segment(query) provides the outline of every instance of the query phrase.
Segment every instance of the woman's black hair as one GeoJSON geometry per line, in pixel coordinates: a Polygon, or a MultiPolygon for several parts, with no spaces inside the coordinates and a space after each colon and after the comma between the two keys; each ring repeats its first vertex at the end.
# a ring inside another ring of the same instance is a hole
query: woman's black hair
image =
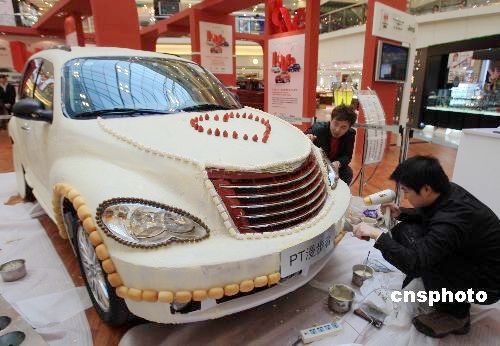
{"type": "Polygon", "coordinates": [[[414,156],[399,164],[389,178],[413,190],[419,194],[421,189],[425,184],[431,187],[433,191],[440,193],[447,193],[450,188],[450,182],[439,162],[436,158],[429,156],[414,156]]]}

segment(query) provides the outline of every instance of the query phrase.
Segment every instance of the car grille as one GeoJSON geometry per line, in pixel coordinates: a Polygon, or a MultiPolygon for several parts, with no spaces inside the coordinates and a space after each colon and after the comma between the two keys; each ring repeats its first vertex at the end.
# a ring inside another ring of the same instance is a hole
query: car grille
{"type": "Polygon", "coordinates": [[[317,215],[326,201],[327,190],[323,175],[315,157],[312,153],[302,164],[290,172],[253,172],[231,171],[216,169],[207,169],[208,176],[226,207],[233,221],[240,233],[259,233],[276,231],[291,227],[304,222],[317,215]]]}

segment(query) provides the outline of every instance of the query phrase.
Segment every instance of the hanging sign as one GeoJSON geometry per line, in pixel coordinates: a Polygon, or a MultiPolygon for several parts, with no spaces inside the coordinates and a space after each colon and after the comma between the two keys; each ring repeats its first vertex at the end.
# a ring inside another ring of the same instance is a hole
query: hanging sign
{"type": "MultiPolygon", "coordinates": [[[[381,104],[380,100],[375,92],[370,90],[371,91],[359,91],[357,94],[358,100],[363,110],[363,114],[365,115],[365,121],[367,125],[385,126],[385,113],[381,104]]],[[[365,149],[364,164],[366,165],[380,162],[383,157],[386,144],[386,131],[383,129],[379,130],[371,129],[366,129],[367,133],[365,144],[365,149]]]]}
{"type": "Polygon", "coordinates": [[[11,26],[16,26],[16,23],[14,15],[13,1],[11,0],[0,0],[0,25],[11,26]]]}
{"type": "Polygon", "coordinates": [[[265,89],[268,96],[267,107],[268,112],[277,116],[288,119],[293,123],[298,123],[302,122],[304,83],[304,58],[305,34],[296,35],[270,39],[268,42],[268,65],[266,87],[265,89]]]}
{"type": "Polygon", "coordinates": [[[214,74],[233,74],[233,48],[232,25],[227,25],[200,21],[199,25],[200,31],[200,41],[201,65],[214,74]]]}
{"type": "Polygon", "coordinates": [[[379,2],[375,2],[374,9],[374,14],[372,31],[372,35],[397,41],[411,43],[415,42],[417,24],[415,16],[383,4],[379,2]]]}

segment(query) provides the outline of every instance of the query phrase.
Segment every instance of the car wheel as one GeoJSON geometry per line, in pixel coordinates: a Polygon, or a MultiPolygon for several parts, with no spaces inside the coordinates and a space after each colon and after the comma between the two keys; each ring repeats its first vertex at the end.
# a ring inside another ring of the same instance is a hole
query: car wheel
{"type": "Polygon", "coordinates": [[[33,193],[32,189],[27,183],[25,177],[25,171],[21,161],[15,145],[13,145],[13,160],[16,176],[17,190],[21,198],[22,198],[26,201],[30,202],[34,202],[36,199],[33,193]]]}
{"type": "Polygon", "coordinates": [[[80,267],[81,273],[84,279],[89,295],[94,307],[101,319],[109,325],[117,326],[125,323],[133,316],[129,311],[124,300],[117,296],[114,289],[106,279],[106,275],[96,254],[94,247],[90,241],[87,233],[78,219],[74,212],[70,226],[73,232],[69,233],[73,236],[73,241],[80,267]]]}

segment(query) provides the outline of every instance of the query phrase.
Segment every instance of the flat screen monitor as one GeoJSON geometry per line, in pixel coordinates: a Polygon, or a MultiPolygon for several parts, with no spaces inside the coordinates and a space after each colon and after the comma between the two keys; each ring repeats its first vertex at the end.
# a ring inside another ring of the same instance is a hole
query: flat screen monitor
{"type": "Polygon", "coordinates": [[[406,78],[408,60],[409,52],[409,48],[399,45],[389,43],[383,41],[379,41],[378,47],[376,71],[375,72],[375,81],[395,82],[404,83],[406,78]]]}

